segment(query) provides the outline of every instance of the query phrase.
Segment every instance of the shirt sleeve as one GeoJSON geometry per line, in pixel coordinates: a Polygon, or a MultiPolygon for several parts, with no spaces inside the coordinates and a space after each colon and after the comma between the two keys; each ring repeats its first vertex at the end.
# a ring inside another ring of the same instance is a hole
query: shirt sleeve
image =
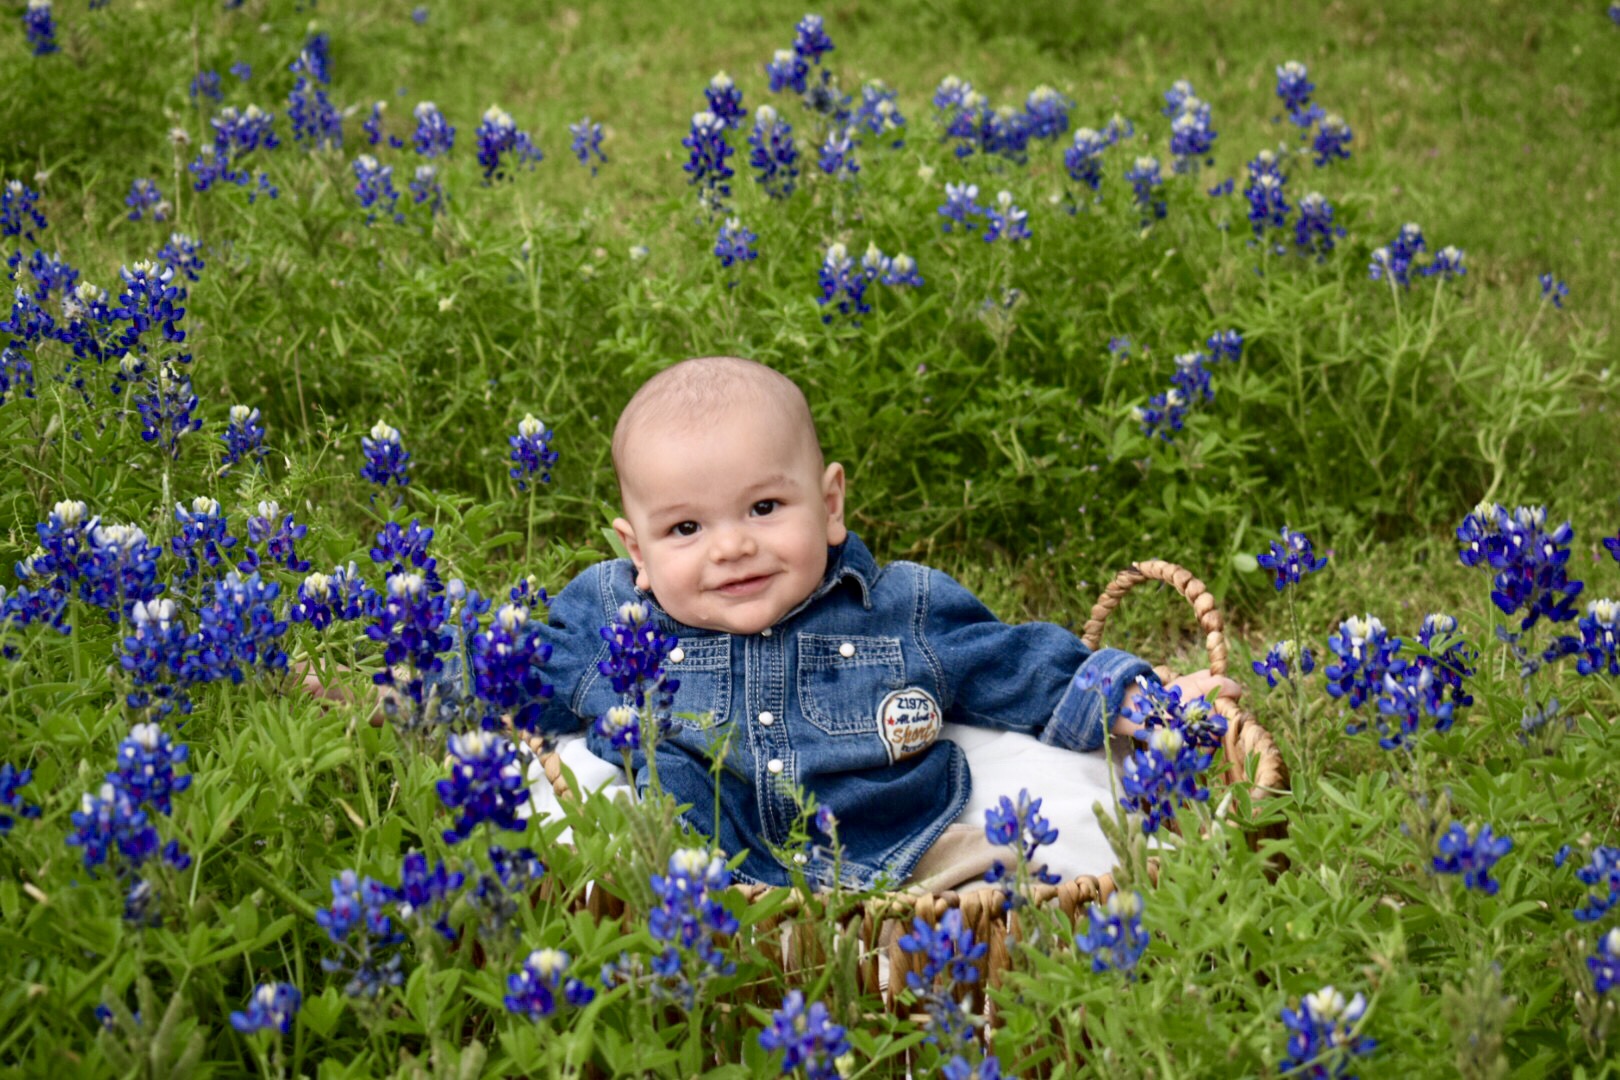
{"type": "Polygon", "coordinates": [[[1049,744],[1080,752],[1098,749],[1118,712],[1126,688],[1139,674],[1153,678],[1151,664],[1125,651],[1107,648],[1090,651],[1075,634],[1055,624],[1040,622],[1011,625],[1002,622],[971,592],[942,571],[922,567],[919,597],[923,642],[940,674],[946,719],[977,726],[1026,732],[1049,744]]]}

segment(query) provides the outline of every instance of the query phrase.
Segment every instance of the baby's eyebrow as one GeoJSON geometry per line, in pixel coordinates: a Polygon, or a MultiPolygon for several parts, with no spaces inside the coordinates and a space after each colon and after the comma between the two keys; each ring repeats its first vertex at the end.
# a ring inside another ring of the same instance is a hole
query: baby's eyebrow
{"type": "MultiPolygon", "coordinates": [[[[756,491],[773,487],[785,487],[797,489],[799,485],[793,478],[784,473],[773,473],[743,488],[744,494],[750,494],[756,491]]],[[[694,503],[681,502],[657,507],[648,516],[656,519],[694,509],[694,503]]]]}

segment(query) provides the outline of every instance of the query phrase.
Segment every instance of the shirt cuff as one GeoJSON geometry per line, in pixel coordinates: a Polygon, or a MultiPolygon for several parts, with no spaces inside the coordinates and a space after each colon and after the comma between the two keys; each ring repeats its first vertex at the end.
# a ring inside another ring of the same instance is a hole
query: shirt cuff
{"type": "Polygon", "coordinates": [[[1103,745],[1107,731],[1118,714],[1125,691],[1138,676],[1145,675],[1156,680],[1150,664],[1135,655],[1118,649],[1104,648],[1092,653],[1071,680],[1050,721],[1039,736],[1041,742],[1076,751],[1094,751],[1103,745]]]}

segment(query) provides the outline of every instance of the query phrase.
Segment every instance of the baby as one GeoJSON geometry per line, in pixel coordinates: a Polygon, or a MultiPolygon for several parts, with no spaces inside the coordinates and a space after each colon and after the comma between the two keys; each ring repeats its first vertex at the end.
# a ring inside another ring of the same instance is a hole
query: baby
{"type": "MultiPolygon", "coordinates": [[[[945,721],[1030,733],[1055,747],[1086,752],[1102,748],[1107,728],[1125,734],[1134,726],[1118,715],[1137,675],[1151,675],[1150,664],[1118,650],[1089,651],[1071,632],[1050,623],[1007,625],[945,573],[906,561],[881,566],[845,524],[846,477],[840,463],[825,464],[806,398],[790,378],[754,361],[712,356],[680,362],[646,381],[620,415],[611,446],[625,515],[612,523],[631,558],[597,563],[571,581],[553,601],[546,637],[555,647],[546,671],[557,687],[539,723],[551,734],[576,732],[621,701],[597,667],[608,647],[599,633],[628,601],[644,603],[663,631],[680,639],[668,657],[676,714],[713,717],[701,725],[679,716],[656,748],[659,781],[688,811],[689,824],[714,838],[729,855],[747,850],[738,878],[773,885],[790,883],[789,867],[778,859],[799,811],[794,789],[806,790],[836,817],[843,883],[856,888],[926,879],[932,888],[959,884],[987,866],[982,829],[951,825],[969,798],[970,773],[961,749],[938,736],[945,721]]],[[[835,861],[820,847],[791,856],[812,883],[831,884],[835,861]]],[[[1189,696],[1237,687],[1205,672],[1177,680],[1189,696]]],[[[592,731],[587,740],[597,756],[619,763],[606,737],[592,731]]],[[[649,782],[645,757],[633,760],[638,786],[649,782]]]]}

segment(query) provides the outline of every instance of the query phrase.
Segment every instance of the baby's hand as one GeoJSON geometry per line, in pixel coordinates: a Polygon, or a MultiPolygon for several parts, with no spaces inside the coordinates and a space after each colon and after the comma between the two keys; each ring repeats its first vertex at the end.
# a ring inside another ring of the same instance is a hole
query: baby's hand
{"type": "MultiPolygon", "coordinates": [[[[1212,700],[1218,696],[1239,700],[1244,695],[1244,688],[1230,677],[1216,676],[1207,668],[1177,678],[1166,686],[1181,689],[1181,697],[1183,701],[1198,697],[1204,697],[1212,700]]],[[[1142,726],[1130,720],[1125,715],[1142,691],[1134,682],[1124,692],[1120,713],[1113,726],[1114,735],[1130,736],[1142,726]]]]}

